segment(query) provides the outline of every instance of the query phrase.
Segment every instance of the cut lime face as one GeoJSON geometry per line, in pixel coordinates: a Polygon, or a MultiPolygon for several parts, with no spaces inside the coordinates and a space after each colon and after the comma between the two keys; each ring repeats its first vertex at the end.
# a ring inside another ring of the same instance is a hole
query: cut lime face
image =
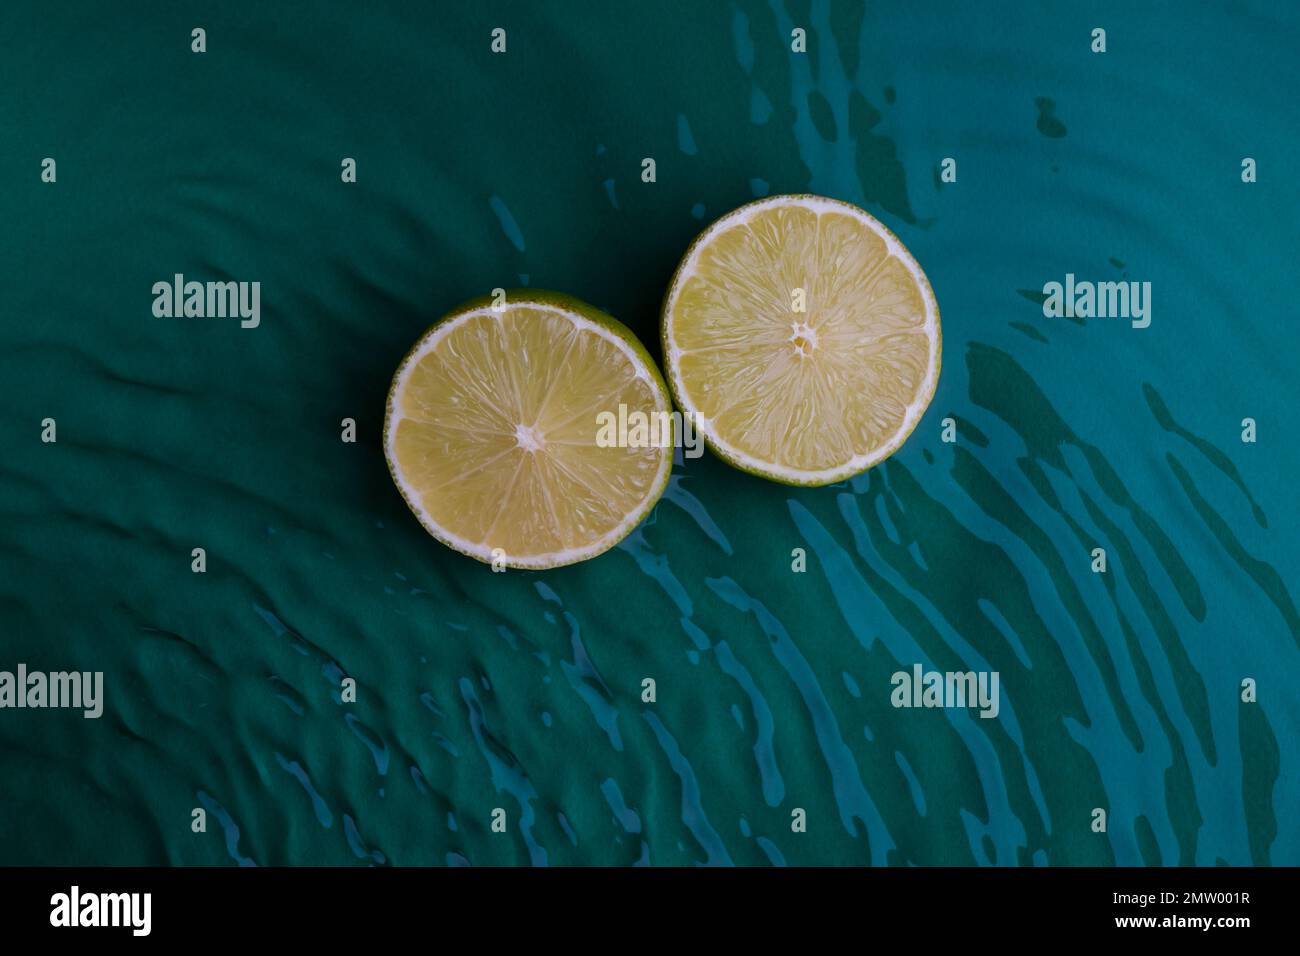
{"type": "Polygon", "coordinates": [[[663,336],[669,383],[682,411],[694,417],[707,442],[724,459],[746,471],[789,484],[825,485],[864,471],[893,454],[912,432],[935,392],[940,366],[941,339],[938,308],[928,280],[911,254],[887,228],[863,210],[846,203],[815,196],[775,196],[743,206],[714,223],[693,244],[680,265],[664,305],[663,336]]]}
{"type": "Polygon", "coordinates": [[[599,427],[603,416],[667,416],[670,406],[663,380],[635,336],[615,320],[580,301],[556,294],[529,290],[507,293],[503,306],[485,298],[460,307],[424,334],[400,366],[390,388],[384,431],[386,456],[395,482],[417,518],[439,541],[482,561],[533,570],[570,564],[598,555],[620,541],[644,518],[665,489],[672,462],[672,443],[610,443],[599,427]]]}

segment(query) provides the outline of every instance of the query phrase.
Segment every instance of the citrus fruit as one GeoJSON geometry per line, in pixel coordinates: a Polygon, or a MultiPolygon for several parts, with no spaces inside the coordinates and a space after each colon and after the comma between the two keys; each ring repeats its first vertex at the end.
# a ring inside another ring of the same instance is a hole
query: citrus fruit
{"type": "Polygon", "coordinates": [[[825,485],[859,473],[887,458],[905,442],[934,395],[940,368],[941,339],[938,307],[929,283],[915,259],[885,226],[855,205],[812,195],[780,195],[744,205],[710,225],[690,247],[678,269],[664,303],[662,333],[669,385],[684,414],[692,416],[709,446],[735,467],[788,484],[825,485]]]}
{"type": "Polygon", "coordinates": [[[671,426],[661,442],[610,442],[598,427],[603,415],[658,415],[666,423],[671,406],[664,383],[649,355],[627,328],[589,305],[555,293],[523,290],[507,292],[503,303],[485,297],[460,306],[427,331],[400,364],[389,391],[384,430],[385,451],[392,476],[411,510],[433,536],[456,550],[491,564],[538,569],[576,563],[608,550],[630,532],[651,509],[666,487],[672,462],[671,426]]]}

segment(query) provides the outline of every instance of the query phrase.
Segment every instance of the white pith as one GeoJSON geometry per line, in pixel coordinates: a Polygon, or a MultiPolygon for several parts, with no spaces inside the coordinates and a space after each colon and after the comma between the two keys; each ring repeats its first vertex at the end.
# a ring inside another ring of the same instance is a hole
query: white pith
{"type": "MultiPolygon", "coordinates": [[[[498,316],[513,308],[527,308],[551,313],[569,320],[580,330],[593,332],[616,347],[632,366],[638,379],[648,383],[654,382],[644,359],[624,338],[599,323],[589,320],[577,313],[548,302],[532,300],[511,300],[501,312],[489,305],[471,309],[448,318],[429,331],[410,352],[395,375],[386,410],[384,430],[385,452],[393,478],[418,520],[435,537],[457,550],[488,563],[494,561],[494,549],[485,542],[472,541],[445,528],[429,514],[419,493],[406,479],[397,463],[395,444],[398,424],[406,418],[399,409],[408,378],[423,357],[433,351],[444,337],[469,320],[484,315],[498,316]]],[[[579,562],[607,550],[621,540],[643,519],[660,495],[672,466],[672,446],[660,450],[658,471],[646,494],[613,529],[584,546],[530,554],[505,554],[500,557],[506,566],[525,569],[546,569],[579,562]]],[[[521,424],[516,434],[517,444],[535,452],[544,448],[544,435],[538,436],[532,428],[521,424]]],[[[660,384],[654,391],[658,391],[663,412],[672,407],[660,384]]]]}
{"type": "MultiPolygon", "coordinates": [[[[675,338],[674,319],[679,292],[696,270],[700,256],[712,238],[721,232],[746,223],[756,215],[781,206],[794,206],[820,214],[831,212],[852,217],[868,227],[884,242],[889,255],[899,261],[913,277],[922,294],[925,307],[924,329],[929,343],[929,359],[926,374],[895,433],[875,447],[859,453],[836,467],[816,470],[804,470],[758,458],[741,450],[718,433],[715,423],[700,417],[699,429],[710,444],[735,465],[761,475],[794,484],[825,484],[844,479],[866,470],[893,454],[915,427],[933,397],[937,383],[940,344],[937,307],[930,284],[915,259],[884,225],[856,206],[827,198],[814,196],[782,195],[748,204],[712,224],[695,242],[687,257],[678,270],[664,308],[664,340],[666,372],[678,401],[685,411],[697,413],[699,405],[680,376],[680,359],[683,353],[675,338]]],[[[801,332],[793,322],[790,339],[793,344],[801,332]]],[[[793,347],[802,359],[809,355],[797,343],[793,347]]],[[[816,347],[815,334],[806,337],[816,347]]]]}

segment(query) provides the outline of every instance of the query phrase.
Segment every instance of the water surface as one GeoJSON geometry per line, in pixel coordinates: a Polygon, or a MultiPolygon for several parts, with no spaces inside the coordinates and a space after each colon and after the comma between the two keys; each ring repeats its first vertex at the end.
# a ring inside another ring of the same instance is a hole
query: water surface
{"type": "Polygon", "coordinates": [[[121,10],[90,3],[59,17],[35,7],[0,11],[0,279],[0,668],[103,670],[108,698],[100,721],[58,711],[0,711],[0,863],[129,864],[1300,864],[1298,654],[1294,274],[1298,187],[1290,170],[1300,19],[1261,3],[1224,10],[1023,3],[993,14],[976,5],[778,3],[567,3],[230,6],[172,3],[120,30],[121,10]],[[883,467],[832,488],[788,490],[704,458],[678,464],[669,494],[625,544],[594,562],[552,572],[495,574],[428,539],[390,484],[379,441],[388,378],[412,341],[446,309],[500,285],[561,289],[611,311],[658,354],[658,304],[677,260],[704,222],[755,196],[808,190],[862,204],[896,232],[927,270],[943,312],[944,366],[935,401],[910,442],[883,467]],[[912,667],[1000,672],[1001,715],[890,707],[890,674],[912,667]],[[1066,276],[1152,282],[1152,325],[1043,317],[1040,289],[1066,276]],[[262,323],[153,318],[151,286],[173,277],[262,282],[262,323]],[[1107,53],[1090,52],[1092,27],[1108,29],[1107,53]],[[193,27],[207,29],[207,53],[189,52],[193,27]],[[1240,181],[1244,156],[1258,160],[1259,182],[1240,181]],[[507,29],[507,54],[489,52],[495,26],[507,29]],[[192,548],[207,549],[207,573],[190,572],[192,548]],[[1240,702],[1242,679],[1258,680],[1258,702],[1240,702]],[[57,158],[57,183],[39,181],[45,156],[57,158]],[[340,442],[342,419],[356,419],[358,443],[340,442]],[[57,419],[57,444],[39,441],[45,417],[57,419]],[[207,809],[207,833],[190,832],[194,807],[207,809]],[[338,700],[345,676],[359,685],[355,704],[338,700]],[[357,183],[340,181],[343,157],[357,160],[357,183]],[[807,30],[807,54],[790,52],[794,28],[807,30]],[[1106,574],[1089,570],[1094,547],[1108,553],[1106,574]],[[1245,417],[1258,422],[1257,443],[1239,440],[1245,417]]]}

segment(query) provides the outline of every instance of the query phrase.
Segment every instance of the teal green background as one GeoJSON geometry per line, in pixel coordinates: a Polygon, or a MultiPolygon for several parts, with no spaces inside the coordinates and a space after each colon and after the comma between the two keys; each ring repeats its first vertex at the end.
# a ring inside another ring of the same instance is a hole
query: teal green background
{"type": "Polygon", "coordinates": [[[0,864],[1300,864],[1298,654],[1295,250],[1300,193],[1294,168],[1300,17],[1273,4],[896,4],[559,1],[546,3],[3,4],[0,28],[0,668],[103,670],[107,711],[98,721],[67,711],[0,710],[0,864]],[[546,573],[493,573],[425,536],[391,484],[379,442],[387,383],[406,349],[442,312],[500,285],[560,289],[626,321],[657,357],[660,298],[682,253],[705,223],[757,195],[805,190],[859,203],[892,228],[925,267],[942,309],[945,361],[935,401],[908,444],[884,466],[834,488],[785,489],[704,458],[678,463],[666,498],[622,546],[590,563],[546,573]],[[913,665],[1001,672],[1001,717],[890,707],[890,674],[913,665]],[[1152,325],[1043,317],[1038,289],[1065,276],[1152,282],[1152,325]],[[192,279],[262,282],[262,322],[153,318],[151,286],[179,272],[192,279]],[[339,703],[342,676],[357,679],[357,703],[339,703]],[[208,833],[191,833],[191,808],[208,809],[208,833]],[[190,573],[191,548],[207,549],[207,574],[190,573]],[[492,28],[507,29],[507,54],[489,52],[492,28]],[[1107,28],[1108,51],[1090,52],[1091,28],[1107,28]],[[808,30],[807,54],[790,52],[793,27],[808,30]],[[1089,571],[1093,547],[1107,549],[1107,574],[1089,571]],[[190,52],[191,28],[207,29],[207,53],[190,52]],[[358,182],[340,182],[342,157],[357,159],[358,182]],[[940,183],[942,158],[957,159],[958,182],[940,183]],[[1108,833],[1091,832],[1093,807],[1109,811],[1108,833]],[[357,444],[339,441],[343,417],[358,422],[357,444]],[[44,417],[57,419],[58,443],[39,441],[44,417]],[[40,182],[42,158],[57,159],[57,183],[40,182]],[[1244,417],[1259,423],[1256,445],[1239,440],[1244,417]],[[1258,160],[1259,182],[1240,181],[1245,156],[1258,160]],[[1258,703],[1239,701],[1245,677],[1258,681],[1258,703]],[[959,423],[955,445],[939,440],[945,417],[959,423]],[[642,158],[656,158],[657,182],[640,181],[642,158]],[[807,550],[807,572],[791,572],[792,549],[807,550]],[[657,702],[640,701],[644,677],[657,680],[657,702]],[[490,832],[495,807],[507,811],[507,833],[490,832]],[[793,809],[807,810],[807,833],[791,832],[793,809]]]}

